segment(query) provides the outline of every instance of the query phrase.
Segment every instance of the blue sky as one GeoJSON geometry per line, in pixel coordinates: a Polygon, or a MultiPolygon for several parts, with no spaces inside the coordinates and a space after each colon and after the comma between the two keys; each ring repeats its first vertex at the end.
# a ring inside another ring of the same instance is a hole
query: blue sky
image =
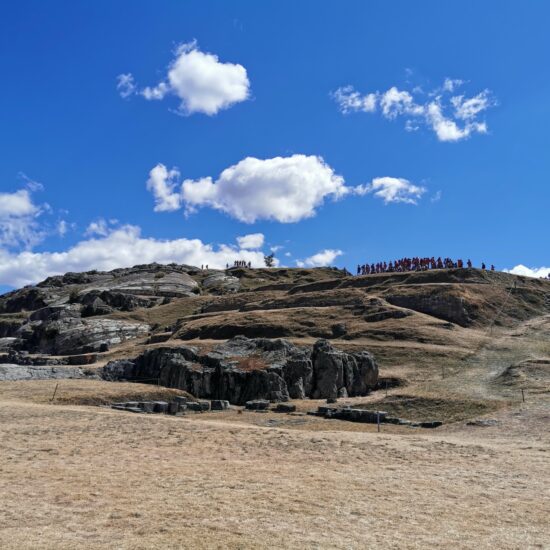
{"type": "Polygon", "coordinates": [[[23,1],[4,4],[0,21],[0,149],[0,289],[30,283],[54,273],[80,269],[106,269],[148,261],[176,261],[221,266],[240,258],[261,264],[262,253],[275,246],[280,265],[335,265],[353,270],[358,263],[420,255],[461,257],[494,264],[499,270],[525,265],[536,275],[547,273],[550,262],[548,241],[550,89],[548,64],[550,4],[544,1],[378,2],[283,1],[47,2],[23,1]],[[239,246],[237,237],[256,235],[239,246]]]}

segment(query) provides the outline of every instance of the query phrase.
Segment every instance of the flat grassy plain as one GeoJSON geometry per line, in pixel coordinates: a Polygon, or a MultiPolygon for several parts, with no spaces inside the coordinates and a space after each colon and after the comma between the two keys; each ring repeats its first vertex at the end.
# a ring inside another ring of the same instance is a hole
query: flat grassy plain
{"type": "MultiPolygon", "coordinates": [[[[512,399],[489,411],[494,426],[477,427],[460,420],[431,431],[384,425],[378,434],[375,426],[298,416],[233,411],[181,417],[131,414],[102,407],[77,404],[99,395],[98,400],[161,397],[156,386],[70,380],[60,382],[55,403],[49,403],[55,381],[6,382],[0,385],[0,545],[4,549],[47,549],[257,548],[548,548],[550,544],[550,501],[549,496],[550,462],[548,393],[529,394],[525,404],[512,399]]],[[[403,392],[403,388],[394,388],[386,399],[384,391],[375,392],[364,403],[390,399],[393,392],[403,392]]],[[[300,409],[315,408],[318,402],[303,401],[300,409]]]]}

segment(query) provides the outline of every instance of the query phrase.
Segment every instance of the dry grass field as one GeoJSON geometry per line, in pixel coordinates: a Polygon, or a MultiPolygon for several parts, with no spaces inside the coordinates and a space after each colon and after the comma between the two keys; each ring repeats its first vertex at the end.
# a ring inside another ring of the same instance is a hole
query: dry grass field
{"type": "MultiPolygon", "coordinates": [[[[549,373],[539,358],[548,352],[547,317],[504,333],[442,379],[439,369],[420,364],[426,383],[410,380],[407,385],[349,401],[366,406],[396,408],[400,414],[418,418],[437,415],[448,423],[434,431],[385,425],[378,434],[375,426],[299,416],[234,411],[181,417],[138,415],[90,405],[125,399],[167,398],[178,391],[134,384],[73,380],[60,381],[55,402],[50,402],[55,381],[5,382],[0,387],[0,545],[4,549],[76,548],[148,549],[153,548],[544,548],[550,547],[550,494],[549,373]],[[498,357],[503,365],[518,358],[521,366],[496,374],[491,370],[498,357]],[[492,426],[467,425],[467,417],[496,420],[492,426]],[[529,387],[525,404],[521,400],[520,387],[529,387]],[[539,357],[532,371],[525,357],[539,357]],[[514,346],[518,332],[522,333],[521,346],[514,346]]],[[[383,369],[382,375],[406,375],[408,368],[383,369]]],[[[313,409],[321,402],[309,401],[298,403],[300,410],[313,409]]]]}
{"type": "MultiPolygon", "coordinates": [[[[252,425],[209,414],[190,418],[146,416],[89,407],[45,405],[19,401],[6,397],[0,403],[1,438],[0,487],[0,547],[7,548],[327,548],[547,548],[550,541],[548,483],[550,477],[547,433],[535,437],[501,433],[503,428],[463,428],[442,432],[411,431],[407,434],[372,430],[342,431],[337,424],[327,423],[324,430],[293,429],[252,425]]],[[[527,406],[519,414],[538,414],[527,406]]]]}

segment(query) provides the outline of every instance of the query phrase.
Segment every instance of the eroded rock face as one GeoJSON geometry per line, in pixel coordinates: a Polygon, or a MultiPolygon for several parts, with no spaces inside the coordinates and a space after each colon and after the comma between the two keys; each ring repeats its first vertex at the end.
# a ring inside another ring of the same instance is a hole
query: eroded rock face
{"type": "Polygon", "coordinates": [[[232,292],[237,292],[240,288],[240,282],[238,278],[228,275],[223,272],[215,272],[205,278],[202,283],[203,288],[212,291],[216,291],[221,293],[232,292]]]}
{"type": "Polygon", "coordinates": [[[62,276],[50,277],[38,284],[8,293],[0,297],[0,314],[33,311],[50,306],[56,307],[79,302],[83,307],[83,316],[104,315],[116,310],[130,311],[139,307],[149,307],[162,304],[164,299],[193,296],[200,292],[199,283],[191,276],[199,273],[196,267],[172,264],[168,265],[150,264],[118,269],[108,272],[93,271],[82,273],[68,273],[62,276]]]}
{"type": "Polygon", "coordinates": [[[346,394],[350,396],[365,395],[377,384],[378,368],[371,354],[364,352],[351,354],[335,349],[328,341],[319,340],[313,348],[296,346],[285,340],[253,339],[238,336],[218,346],[208,353],[201,354],[196,348],[186,346],[157,348],[148,350],[131,362],[113,361],[104,367],[103,376],[107,379],[125,379],[158,384],[187,391],[199,398],[223,399],[235,404],[244,404],[249,400],[265,399],[271,401],[286,401],[290,398],[302,399],[306,397],[325,398],[346,394]]]}
{"type": "Polygon", "coordinates": [[[385,295],[385,299],[391,304],[424,313],[466,327],[472,324],[472,312],[467,309],[474,307],[461,297],[443,288],[431,287],[419,289],[413,293],[390,292],[385,295]]]}
{"type": "Polygon", "coordinates": [[[82,369],[74,367],[62,367],[36,366],[9,364],[0,364],[0,381],[35,380],[62,379],[97,378],[97,376],[87,374],[82,369]]]}
{"type": "Polygon", "coordinates": [[[148,324],[104,318],[99,319],[91,318],[82,319],[76,311],[70,309],[59,312],[44,320],[32,320],[20,328],[19,336],[24,343],[24,348],[30,351],[55,355],[63,355],[101,351],[107,346],[115,345],[127,340],[147,335],[150,329],[148,324]]]}

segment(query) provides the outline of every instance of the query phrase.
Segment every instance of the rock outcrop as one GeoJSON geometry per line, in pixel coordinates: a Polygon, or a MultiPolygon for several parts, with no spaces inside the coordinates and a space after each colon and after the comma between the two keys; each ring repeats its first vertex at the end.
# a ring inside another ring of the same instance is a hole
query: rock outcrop
{"type": "Polygon", "coordinates": [[[378,368],[371,354],[364,352],[351,354],[335,349],[328,341],[320,340],[311,348],[296,346],[285,340],[251,339],[239,336],[215,347],[211,352],[201,353],[195,348],[186,346],[150,349],[132,361],[112,361],[103,368],[103,375],[107,380],[122,379],[154,383],[187,391],[198,398],[221,399],[241,405],[251,400],[287,401],[290,397],[294,399],[365,395],[377,384],[378,368]]]}
{"type": "Polygon", "coordinates": [[[240,282],[238,278],[233,276],[227,275],[223,272],[216,272],[207,276],[202,283],[203,288],[221,293],[232,292],[237,292],[240,288],[240,282]]]}
{"type": "Polygon", "coordinates": [[[23,349],[33,352],[44,353],[55,355],[63,355],[103,351],[110,346],[118,344],[126,340],[147,335],[150,328],[148,324],[105,318],[82,318],[79,304],[71,304],[64,306],[51,306],[35,311],[29,318],[29,322],[21,326],[17,334],[23,349]]]}
{"type": "Polygon", "coordinates": [[[0,364],[0,381],[35,380],[64,379],[72,379],[87,378],[98,379],[97,375],[86,373],[81,368],[73,367],[59,367],[37,366],[9,364],[0,364]]]}

